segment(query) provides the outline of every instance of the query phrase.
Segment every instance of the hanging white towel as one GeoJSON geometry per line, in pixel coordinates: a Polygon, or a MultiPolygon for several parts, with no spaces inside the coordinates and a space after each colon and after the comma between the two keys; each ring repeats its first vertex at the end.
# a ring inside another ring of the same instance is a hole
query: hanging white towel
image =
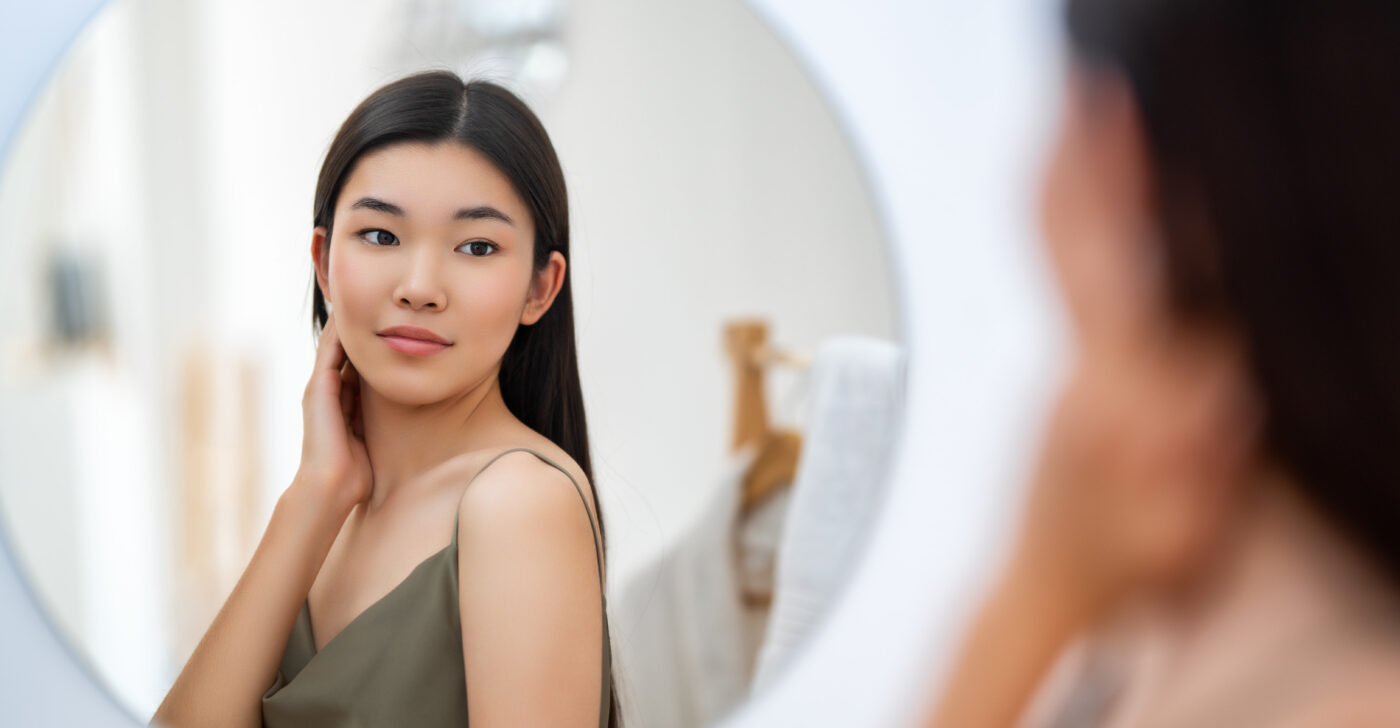
{"type": "Polygon", "coordinates": [[[902,416],[905,386],[905,358],[899,346],[889,341],[867,337],[836,337],[821,344],[815,357],[808,396],[809,422],[778,552],[774,599],[752,686],[759,691],[786,666],[843,585],[847,583],[879,506],[883,504],[894,443],[902,416]]]}
{"type": "Polygon", "coordinates": [[[739,451],[732,459],[699,519],[659,558],[631,580],[610,603],[619,677],[618,686],[624,721],[634,726],[665,728],[698,728],[715,724],[747,697],[770,607],[745,605],[743,589],[771,591],[775,556],[787,500],[787,488],[772,495],[741,520],[741,483],[756,453],[750,448],[739,451]]]}

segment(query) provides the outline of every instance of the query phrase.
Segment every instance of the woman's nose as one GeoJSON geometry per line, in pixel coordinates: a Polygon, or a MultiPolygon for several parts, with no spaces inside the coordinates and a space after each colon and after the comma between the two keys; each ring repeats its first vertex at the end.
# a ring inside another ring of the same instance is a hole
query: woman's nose
{"type": "Polygon", "coordinates": [[[440,262],[433,260],[432,250],[418,250],[412,255],[410,263],[394,293],[395,298],[398,303],[414,309],[426,308],[440,310],[446,307],[446,293],[437,280],[437,272],[441,266],[440,262]]]}

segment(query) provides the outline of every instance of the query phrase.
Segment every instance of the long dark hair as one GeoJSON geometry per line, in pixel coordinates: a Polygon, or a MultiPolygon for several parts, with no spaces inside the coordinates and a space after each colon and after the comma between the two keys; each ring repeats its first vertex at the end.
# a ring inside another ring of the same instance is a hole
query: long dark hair
{"type": "Polygon", "coordinates": [[[1129,81],[1144,124],[1165,235],[1165,259],[1175,307],[1185,316],[1228,322],[1242,335],[1265,408],[1264,454],[1290,472],[1307,499],[1387,568],[1393,583],[1400,581],[1400,321],[1400,4],[1390,0],[1067,0],[1067,29],[1079,62],[1119,72],[1129,81]]]}
{"type": "MultiPolygon", "coordinates": [[[[343,185],[360,156],[395,143],[453,141],[478,151],[508,178],[529,209],[535,226],[533,260],[536,271],[543,268],[554,250],[569,259],[570,226],[567,193],[561,166],[548,135],[538,118],[519,98],[498,84],[477,80],[466,82],[450,71],[438,70],[411,75],[378,88],[354,109],[334,137],[319,174],[314,199],[313,226],[325,226],[327,246],[331,238],[334,208],[343,185]]],[[[506,405],[516,417],[569,453],[587,477],[595,505],[601,547],[606,549],[606,534],[591,465],[586,421],[578,370],[571,290],[572,266],[566,266],[563,284],[549,310],[533,325],[519,325],[504,355],[498,381],[506,405]]],[[[323,294],[313,274],[313,334],[318,335],[328,318],[323,294]]],[[[610,694],[610,726],[620,723],[615,683],[610,694]]]]}

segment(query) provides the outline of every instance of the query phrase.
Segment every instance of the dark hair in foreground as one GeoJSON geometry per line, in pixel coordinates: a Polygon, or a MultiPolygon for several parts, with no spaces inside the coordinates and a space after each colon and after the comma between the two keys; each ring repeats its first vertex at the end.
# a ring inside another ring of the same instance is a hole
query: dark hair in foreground
{"type": "Polygon", "coordinates": [[[1242,336],[1249,353],[1253,379],[1265,405],[1265,455],[1292,473],[1305,497],[1383,565],[1394,583],[1400,580],[1400,293],[1400,2],[1386,0],[1066,0],[1067,30],[1079,62],[1122,72],[1132,89],[1145,129],[1165,240],[1165,259],[1175,306],[1185,318],[1230,323],[1242,336]]]}
{"type": "MultiPolygon", "coordinates": [[[[395,143],[457,142],[482,154],[510,180],[515,190],[527,204],[535,226],[534,266],[541,270],[554,250],[569,259],[569,217],[566,187],[560,163],[543,125],[521,100],[501,86],[485,81],[465,82],[450,71],[428,71],[403,78],[377,89],[348,116],[331,143],[318,178],[314,199],[313,225],[326,227],[329,246],[337,197],[360,156],[395,143]]],[[[586,421],[578,371],[571,291],[572,268],[568,266],[561,289],[549,309],[535,324],[519,326],[500,366],[499,383],[506,406],[520,420],[555,443],[576,461],[588,479],[595,506],[599,502],[591,468],[586,421]]],[[[324,296],[313,275],[313,333],[318,335],[327,318],[324,296]]],[[[610,726],[620,722],[615,684],[611,692],[610,726]]],[[[596,508],[600,541],[607,547],[600,505],[596,508]]]]}

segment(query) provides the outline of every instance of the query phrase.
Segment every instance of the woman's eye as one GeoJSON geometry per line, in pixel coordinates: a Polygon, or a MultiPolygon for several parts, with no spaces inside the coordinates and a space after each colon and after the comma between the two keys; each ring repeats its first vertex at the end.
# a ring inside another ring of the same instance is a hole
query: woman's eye
{"type": "Polygon", "coordinates": [[[368,242],[372,245],[385,246],[397,244],[397,238],[390,232],[380,229],[372,229],[361,232],[360,237],[368,242]]]}
{"type": "Polygon", "coordinates": [[[471,255],[477,257],[485,256],[489,254],[497,247],[492,243],[484,241],[472,241],[462,247],[471,255]]]}

